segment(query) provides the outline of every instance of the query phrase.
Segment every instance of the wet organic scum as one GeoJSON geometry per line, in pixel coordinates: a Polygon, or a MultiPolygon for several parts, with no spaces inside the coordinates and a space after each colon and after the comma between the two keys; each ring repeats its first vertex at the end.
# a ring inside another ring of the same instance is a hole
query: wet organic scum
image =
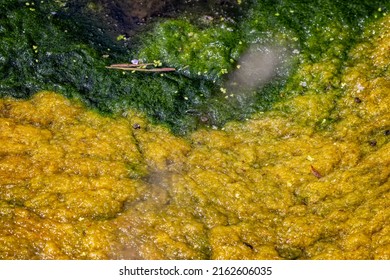
{"type": "Polygon", "coordinates": [[[303,93],[294,95],[280,103],[272,111],[255,114],[245,122],[231,122],[219,129],[200,129],[184,137],[174,136],[167,127],[150,123],[144,115],[130,109],[115,117],[103,116],[74,100],[67,99],[55,92],[41,92],[26,100],[3,98],[0,102],[0,259],[95,259],[118,258],[155,259],[390,259],[390,183],[390,145],[389,141],[390,117],[390,83],[389,79],[390,49],[390,16],[385,16],[366,28],[358,43],[347,53],[347,62],[336,74],[321,70],[324,64],[307,61],[299,67],[297,77],[307,79],[301,84],[303,93]]]}

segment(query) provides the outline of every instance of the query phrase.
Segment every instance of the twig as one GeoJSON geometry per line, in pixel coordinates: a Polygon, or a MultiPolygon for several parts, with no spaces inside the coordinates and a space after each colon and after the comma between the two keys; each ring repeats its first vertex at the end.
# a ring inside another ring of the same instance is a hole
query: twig
{"type": "Polygon", "coordinates": [[[165,72],[176,71],[176,69],[174,68],[147,68],[147,66],[150,66],[155,64],[153,63],[145,63],[141,64],[113,64],[109,66],[106,66],[106,68],[110,69],[114,69],[128,71],[148,72],[165,72]]]}

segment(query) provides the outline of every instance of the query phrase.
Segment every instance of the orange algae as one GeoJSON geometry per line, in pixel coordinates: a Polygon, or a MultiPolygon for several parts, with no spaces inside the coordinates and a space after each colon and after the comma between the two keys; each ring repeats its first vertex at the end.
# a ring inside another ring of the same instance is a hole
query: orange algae
{"type": "Polygon", "coordinates": [[[3,99],[0,103],[0,259],[96,259],[119,258],[156,259],[390,259],[390,147],[388,131],[390,127],[390,83],[389,79],[390,49],[390,16],[377,22],[365,33],[362,41],[350,52],[348,64],[343,71],[339,87],[326,88],[333,65],[303,65],[299,75],[311,75],[312,71],[327,71],[316,83],[313,90],[279,104],[274,111],[256,115],[244,123],[229,123],[221,130],[200,130],[184,138],[173,136],[166,128],[150,124],[142,115],[132,112],[113,118],[103,117],[53,93],[43,92],[26,101],[3,99]],[[312,165],[321,176],[313,176],[312,165]],[[280,108],[288,108],[288,114],[280,108]]]}

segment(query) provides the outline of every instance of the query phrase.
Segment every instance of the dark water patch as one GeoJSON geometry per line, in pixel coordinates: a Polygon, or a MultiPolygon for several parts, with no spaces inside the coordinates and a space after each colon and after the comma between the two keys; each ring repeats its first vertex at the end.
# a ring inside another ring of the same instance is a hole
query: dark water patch
{"type": "Polygon", "coordinates": [[[137,0],[133,1],[125,0],[98,0],[94,1],[84,0],[70,0],[65,2],[63,7],[57,14],[58,18],[64,21],[68,21],[73,34],[77,34],[80,39],[86,40],[97,47],[102,49],[107,48],[111,48],[115,45],[119,34],[125,38],[129,38],[138,32],[142,31],[144,26],[153,18],[174,12],[176,4],[180,1],[174,0],[153,0],[145,1],[137,0]]]}

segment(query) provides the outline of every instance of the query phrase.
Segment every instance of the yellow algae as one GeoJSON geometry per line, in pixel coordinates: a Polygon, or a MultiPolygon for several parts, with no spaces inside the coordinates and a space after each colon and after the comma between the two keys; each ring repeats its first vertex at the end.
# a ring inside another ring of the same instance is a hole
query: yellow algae
{"type": "Polygon", "coordinates": [[[299,75],[303,76],[312,71],[304,93],[279,104],[274,111],[255,115],[245,122],[231,122],[220,130],[201,129],[184,138],[172,135],[167,128],[151,124],[141,115],[131,112],[115,117],[104,117],[54,93],[43,92],[26,101],[7,99],[0,100],[0,259],[96,259],[119,258],[144,259],[390,259],[390,135],[390,89],[389,72],[390,16],[373,24],[349,55],[349,59],[341,74],[335,74],[337,61],[326,65],[304,65],[299,75]],[[335,75],[340,75],[340,83],[334,81],[335,75]]]}
{"type": "Polygon", "coordinates": [[[1,243],[0,258],[107,258],[114,239],[109,235],[110,230],[103,230],[102,226],[111,227],[104,220],[112,218],[122,211],[125,203],[136,199],[143,186],[133,178],[144,174],[145,167],[131,132],[128,122],[101,117],[93,112],[89,112],[80,106],[54,93],[44,92],[27,101],[7,99],[1,100],[0,123],[2,128],[0,138],[2,148],[0,163],[0,195],[2,202],[2,209],[6,207],[7,211],[1,215],[1,243]],[[23,249],[11,249],[17,241],[23,249]],[[92,227],[98,227],[94,232],[89,233],[92,227]]]}
{"type": "Polygon", "coordinates": [[[186,141],[175,137],[171,134],[167,128],[149,125],[144,126],[134,132],[134,135],[137,140],[139,148],[149,167],[156,171],[177,169],[177,170],[181,169],[184,163],[186,155],[190,149],[190,147],[186,141]]]}

